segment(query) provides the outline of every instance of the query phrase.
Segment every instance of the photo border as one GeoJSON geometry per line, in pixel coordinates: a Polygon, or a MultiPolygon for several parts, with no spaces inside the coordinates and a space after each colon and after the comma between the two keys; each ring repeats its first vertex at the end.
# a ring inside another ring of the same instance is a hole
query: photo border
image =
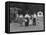
{"type": "Polygon", "coordinates": [[[16,2],[12,1],[8,1],[6,2],[5,3],[5,33],[21,33],[32,32],[45,32],[45,3],[36,3],[24,2],[16,2]],[[44,13],[43,12],[44,16],[44,29],[42,30],[30,31],[22,31],[14,32],[10,32],[10,22],[9,24],[10,15],[9,17],[10,13],[9,14],[10,10],[10,3],[19,3],[28,4],[32,4],[36,5],[34,4],[39,5],[43,5],[44,13]]]}

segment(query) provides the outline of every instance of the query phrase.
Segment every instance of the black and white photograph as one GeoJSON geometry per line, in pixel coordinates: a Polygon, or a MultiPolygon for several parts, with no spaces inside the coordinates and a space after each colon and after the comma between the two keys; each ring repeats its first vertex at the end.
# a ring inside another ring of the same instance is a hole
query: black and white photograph
{"type": "MultiPolygon", "coordinates": [[[[28,31],[32,32],[37,31],[35,32],[40,31],[44,31],[45,29],[45,17],[44,13],[45,15],[44,10],[44,3],[34,3],[22,2],[8,2],[10,3],[7,2],[9,6],[8,6],[9,8],[8,11],[6,6],[7,13],[9,11],[8,15],[9,13],[9,17],[6,18],[10,18],[9,19],[8,23],[9,21],[8,25],[5,26],[8,26],[10,32],[27,32],[25,31],[29,32],[28,31]]],[[[7,22],[6,21],[6,23],[7,23],[7,22]]]]}

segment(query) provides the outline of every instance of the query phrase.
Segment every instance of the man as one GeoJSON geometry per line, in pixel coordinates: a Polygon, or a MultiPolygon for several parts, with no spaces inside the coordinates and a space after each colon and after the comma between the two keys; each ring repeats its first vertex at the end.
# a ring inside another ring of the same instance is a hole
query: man
{"type": "Polygon", "coordinates": [[[33,23],[34,27],[36,24],[36,14],[34,12],[33,23]]]}
{"type": "Polygon", "coordinates": [[[26,14],[25,17],[25,26],[29,26],[29,16],[30,18],[29,14],[26,14]]]}

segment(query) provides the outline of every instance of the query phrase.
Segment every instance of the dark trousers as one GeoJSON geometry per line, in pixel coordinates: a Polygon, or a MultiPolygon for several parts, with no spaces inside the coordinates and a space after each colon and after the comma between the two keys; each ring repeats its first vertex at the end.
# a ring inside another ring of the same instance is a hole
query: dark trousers
{"type": "Polygon", "coordinates": [[[36,25],[36,18],[34,18],[33,21],[33,25],[36,25]]]}
{"type": "Polygon", "coordinates": [[[28,26],[30,24],[27,22],[26,21],[25,26],[28,26]]]}
{"type": "Polygon", "coordinates": [[[27,21],[26,23],[25,21],[25,26],[29,26],[29,19],[27,18],[26,17],[27,21]]]}

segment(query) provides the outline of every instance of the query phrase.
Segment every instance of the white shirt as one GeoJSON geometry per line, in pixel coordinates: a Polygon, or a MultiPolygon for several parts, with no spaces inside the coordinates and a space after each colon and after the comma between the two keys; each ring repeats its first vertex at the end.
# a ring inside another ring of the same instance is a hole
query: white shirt
{"type": "Polygon", "coordinates": [[[34,16],[35,19],[37,17],[35,13],[34,16]]]}
{"type": "Polygon", "coordinates": [[[18,16],[21,18],[23,18],[23,15],[18,16]]]}
{"type": "Polygon", "coordinates": [[[30,18],[30,17],[27,13],[25,16],[26,19],[26,17],[30,18]]]}

